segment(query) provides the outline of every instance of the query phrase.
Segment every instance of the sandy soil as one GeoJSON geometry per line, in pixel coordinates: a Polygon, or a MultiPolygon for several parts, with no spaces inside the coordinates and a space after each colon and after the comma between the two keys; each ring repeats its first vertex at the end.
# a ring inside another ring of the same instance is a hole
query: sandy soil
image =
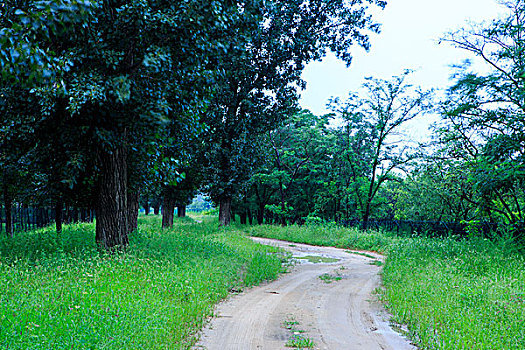
{"type": "Polygon", "coordinates": [[[376,260],[382,260],[382,256],[371,253],[374,258],[352,254],[341,249],[311,246],[258,238],[253,239],[263,244],[278,246],[291,251],[294,257],[316,256],[338,259],[336,262],[314,263],[299,258],[296,265],[276,281],[254,288],[233,296],[218,306],[214,317],[201,336],[201,341],[194,349],[223,350],[249,350],[256,349],[273,350],[288,349],[285,345],[294,335],[313,340],[315,349],[343,350],[352,349],[393,349],[398,350],[415,349],[407,340],[392,330],[388,323],[388,316],[374,296],[373,291],[380,286],[379,267],[370,263],[376,260]]]}

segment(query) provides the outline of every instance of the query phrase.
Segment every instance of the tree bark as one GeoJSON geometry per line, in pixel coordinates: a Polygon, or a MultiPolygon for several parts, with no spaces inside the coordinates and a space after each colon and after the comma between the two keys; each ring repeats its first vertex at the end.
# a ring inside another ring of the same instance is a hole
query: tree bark
{"type": "Polygon", "coordinates": [[[186,205],[178,205],[177,208],[177,213],[178,217],[186,217],[186,205]]]}
{"type": "Polygon", "coordinates": [[[139,189],[134,191],[128,191],[127,195],[128,215],[128,232],[131,233],[138,229],[138,221],[139,203],[140,193],[139,189]]]}
{"type": "Polygon", "coordinates": [[[175,202],[169,195],[165,195],[163,199],[162,212],[162,228],[168,228],[173,226],[174,216],[175,202]]]}
{"type": "Polygon", "coordinates": [[[63,215],[62,211],[63,207],[63,203],[61,200],[57,200],[55,204],[55,217],[56,231],[58,234],[62,233],[63,219],[63,215]]]}
{"type": "Polygon", "coordinates": [[[128,212],[127,197],[127,153],[124,146],[121,146],[111,152],[101,151],[98,158],[100,169],[100,177],[98,183],[98,190],[96,204],[96,240],[99,245],[107,250],[112,250],[125,248],[128,244],[128,220],[127,216],[128,212]]]}
{"type": "Polygon", "coordinates": [[[226,226],[230,225],[231,217],[231,207],[232,199],[230,198],[225,198],[220,200],[219,207],[219,225],[222,226],[226,226]]]}

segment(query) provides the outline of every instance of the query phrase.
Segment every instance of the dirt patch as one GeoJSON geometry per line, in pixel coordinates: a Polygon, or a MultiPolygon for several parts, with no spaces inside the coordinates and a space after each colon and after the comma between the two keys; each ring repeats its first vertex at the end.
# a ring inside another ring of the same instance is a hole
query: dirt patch
{"type": "MultiPolygon", "coordinates": [[[[204,331],[199,344],[195,349],[222,350],[241,350],[260,349],[271,350],[286,349],[286,344],[297,340],[313,345],[312,349],[342,350],[347,349],[393,349],[397,350],[416,349],[407,340],[393,330],[388,323],[388,315],[374,298],[373,291],[381,285],[378,273],[382,267],[370,263],[371,256],[377,261],[384,261],[381,255],[367,252],[367,256],[349,254],[342,249],[312,246],[259,238],[253,238],[259,243],[281,247],[291,252],[294,257],[320,257],[320,263],[302,263],[292,267],[291,271],[272,283],[253,288],[231,298],[217,307],[216,316],[204,331]],[[300,326],[301,334],[290,334],[290,320],[300,326]]],[[[299,259],[306,262],[310,259],[299,259]]]]}

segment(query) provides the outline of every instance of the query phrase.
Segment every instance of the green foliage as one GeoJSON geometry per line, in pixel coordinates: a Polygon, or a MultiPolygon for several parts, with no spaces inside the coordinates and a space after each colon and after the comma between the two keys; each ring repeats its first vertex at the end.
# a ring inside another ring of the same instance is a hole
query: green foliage
{"type": "Polygon", "coordinates": [[[205,121],[209,128],[204,136],[208,143],[206,154],[207,162],[207,189],[215,202],[228,206],[234,196],[246,189],[242,187],[254,172],[261,155],[259,137],[273,130],[297,110],[298,91],[304,84],[300,74],[306,63],[323,57],[328,48],[348,63],[351,59],[350,49],[355,42],[368,49],[368,34],[377,32],[379,28],[367,14],[367,4],[374,4],[384,8],[384,1],[347,2],[340,0],[327,2],[320,0],[310,1],[306,7],[303,1],[259,1],[233,5],[230,10],[228,25],[217,31],[218,42],[224,47],[224,53],[216,57],[217,72],[214,87],[217,93],[205,117],[205,121]]]}
{"type": "Polygon", "coordinates": [[[264,248],[247,239],[234,229],[220,230],[213,224],[196,224],[187,219],[178,221],[173,229],[161,231],[158,217],[141,217],[140,231],[130,237],[130,246],[126,253],[107,255],[97,251],[93,237],[93,225],[70,225],[65,227],[61,236],[57,236],[51,228],[22,234],[13,239],[0,238],[0,347],[14,349],[92,349],[96,348],[125,349],[190,349],[195,339],[195,335],[212,313],[214,304],[227,296],[229,290],[237,286],[254,285],[267,278],[275,278],[281,269],[282,256],[273,248],[264,248]]]}
{"type": "Polygon", "coordinates": [[[477,217],[487,219],[513,223],[523,220],[523,206],[525,202],[523,197],[525,129],[524,118],[524,85],[523,72],[525,68],[523,34],[525,19],[525,7],[522,1],[516,0],[503,3],[507,9],[506,14],[488,24],[478,25],[446,35],[445,40],[479,58],[490,68],[482,73],[474,72],[468,64],[459,67],[454,84],[448,91],[446,98],[441,104],[442,122],[436,125],[435,142],[438,149],[437,155],[440,159],[447,158],[459,161],[468,172],[467,182],[474,195],[469,197],[471,209],[477,211],[477,217]]]}
{"type": "Polygon", "coordinates": [[[340,131],[342,142],[337,150],[345,162],[346,172],[352,181],[346,185],[345,189],[353,194],[359,207],[360,215],[365,224],[371,216],[375,197],[385,182],[398,180],[394,172],[407,170],[417,155],[407,142],[399,142],[401,128],[408,122],[424,114],[430,107],[430,93],[411,86],[407,81],[410,71],[404,73],[389,80],[369,78],[363,85],[366,91],[365,97],[361,97],[356,94],[351,93],[347,101],[342,104],[338,99],[332,100],[332,108],[346,123],[340,131]]]}

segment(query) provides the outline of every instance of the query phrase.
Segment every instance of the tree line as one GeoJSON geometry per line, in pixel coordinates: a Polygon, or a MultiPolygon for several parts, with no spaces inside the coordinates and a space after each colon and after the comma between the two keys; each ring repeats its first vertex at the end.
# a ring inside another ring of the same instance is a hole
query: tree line
{"type": "Polygon", "coordinates": [[[0,5],[0,63],[3,71],[0,89],[1,184],[6,213],[17,202],[53,204],[56,208],[57,231],[61,228],[60,208],[66,205],[94,207],[96,214],[96,241],[108,250],[128,245],[128,234],[136,228],[140,193],[160,191],[166,214],[165,225],[170,225],[170,210],[180,200],[186,201],[192,190],[205,184],[212,198],[219,206],[221,223],[226,226],[230,221],[231,204],[240,183],[248,178],[252,167],[253,137],[271,130],[297,108],[298,90],[304,84],[300,78],[301,71],[308,62],[321,59],[328,49],[350,64],[352,44],[369,48],[368,35],[380,30],[369,14],[369,6],[385,7],[381,0],[353,1],[255,1],[79,0],[5,0],[0,5]]]}
{"type": "Polygon", "coordinates": [[[164,227],[172,225],[175,206],[180,214],[198,190],[208,194],[219,207],[219,224],[228,225],[234,213],[240,220],[283,224],[358,218],[365,224],[372,218],[388,218],[462,222],[483,221],[518,223],[523,221],[525,133],[524,103],[525,55],[522,41],[525,7],[521,0],[507,2],[508,16],[446,35],[443,40],[468,51],[488,64],[487,72],[476,72],[466,63],[456,70],[453,83],[442,99],[411,85],[409,70],[389,80],[367,78],[362,93],[329,103],[333,114],[318,116],[298,108],[299,90],[305,85],[300,76],[306,63],[321,59],[329,49],[350,65],[353,45],[369,48],[368,35],[379,32],[379,25],[369,16],[369,6],[384,7],[385,1],[203,1],[53,0],[49,1],[9,0],[0,5],[0,63],[3,69],[0,90],[0,179],[6,212],[14,203],[54,205],[58,231],[61,227],[63,206],[96,209],[96,241],[107,250],[126,246],[128,234],[136,228],[139,206],[162,208],[164,227]],[[433,126],[433,140],[423,145],[406,141],[402,131],[413,120],[429,112],[440,114],[440,121],[433,126]],[[329,124],[335,116],[340,125],[329,124]]]}

